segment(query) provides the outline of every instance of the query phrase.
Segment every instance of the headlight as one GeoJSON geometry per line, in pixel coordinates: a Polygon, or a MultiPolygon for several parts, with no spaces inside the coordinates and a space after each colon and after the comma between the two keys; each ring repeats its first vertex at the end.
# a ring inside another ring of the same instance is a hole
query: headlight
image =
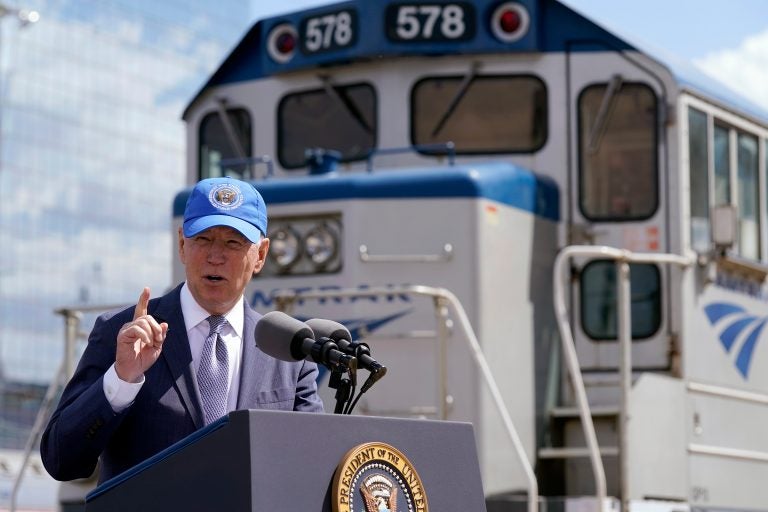
{"type": "Polygon", "coordinates": [[[275,230],[269,234],[270,244],[269,257],[276,265],[279,271],[284,271],[288,269],[298,260],[300,253],[300,241],[298,235],[289,225],[275,230]]]}
{"type": "Polygon", "coordinates": [[[269,221],[270,229],[269,234],[270,244],[267,262],[255,278],[267,278],[271,276],[288,277],[294,276],[339,273],[342,268],[342,245],[343,227],[340,213],[336,212],[285,216],[271,215],[269,221]]]}
{"type": "Polygon", "coordinates": [[[316,267],[323,267],[336,255],[338,248],[338,240],[336,234],[324,223],[316,226],[306,233],[304,241],[305,252],[316,267]]]}

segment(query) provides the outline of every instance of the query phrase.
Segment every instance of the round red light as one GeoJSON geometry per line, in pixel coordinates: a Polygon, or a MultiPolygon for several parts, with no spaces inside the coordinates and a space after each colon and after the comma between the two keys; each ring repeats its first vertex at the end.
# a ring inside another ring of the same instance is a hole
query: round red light
{"type": "Polygon", "coordinates": [[[528,32],[530,25],[530,16],[526,8],[517,1],[507,1],[497,6],[490,18],[489,28],[493,35],[500,41],[504,43],[514,43],[525,37],[528,32]]]}
{"type": "Polygon", "coordinates": [[[267,50],[270,57],[276,62],[280,64],[284,64],[288,62],[293,58],[298,42],[298,34],[295,28],[290,23],[283,23],[272,28],[269,33],[266,43],[267,50]]]}
{"type": "Polygon", "coordinates": [[[521,22],[520,16],[518,12],[513,10],[505,10],[501,15],[499,21],[502,30],[507,33],[512,33],[516,31],[520,28],[521,22]]]}
{"type": "Polygon", "coordinates": [[[279,52],[285,54],[292,52],[295,48],[296,44],[296,40],[292,33],[285,32],[279,35],[276,42],[276,47],[279,52]]]}

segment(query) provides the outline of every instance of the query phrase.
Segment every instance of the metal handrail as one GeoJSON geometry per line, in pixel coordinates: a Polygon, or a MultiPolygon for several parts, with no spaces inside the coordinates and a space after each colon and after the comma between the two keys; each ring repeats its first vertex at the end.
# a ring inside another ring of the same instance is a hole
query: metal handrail
{"type": "Polygon", "coordinates": [[[58,390],[65,380],[65,370],[66,366],[64,358],[62,361],[44,396],[42,403],[25,446],[22,462],[14,481],[10,497],[10,512],[15,512],[17,508],[18,495],[31,454],[37,442],[50,412],[51,406],[58,390]]]}
{"type": "Polygon", "coordinates": [[[269,178],[274,176],[274,161],[270,156],[265,154],[260,156],[250,157],[221,159],[218,163],[219,167],[223,168],[231,166],[244,166],[243,179],[256,179],[255,173],[253,170],[256,164],[262,164],[266,166],[266,174],[263,178],[269,178]]]}
{"type": "Polygon", "coordinates": [[[443,156],[439,151],[444,151],[448,157],[448,165],[452,167],[455,163],[456,153],[455,143],[451,141],[443,143],[421,144],[415,144],[411,146],[387,148],[378,148],[371,151],[368,155],[366,161],[366,171],[369,173],[373,172],[373,159],[378,156],[384,155],[401,154],[415,151],[420,152],[433,152],[437,156],[443,156]]]}
{"type": "Polygon", "coordinates": [[[439,319],[441,315],[440,309],[450,305],[465,336],[464,337],[478,366],[504,424],[528,483],[528,512],[538,512],[538,485],[534,472],[508,410],[502,399],[501,393],[489,367],[467,315],[461,303],[453,293],[444,288],[436,288],[427,286],[411,285],[412,286],[374,287],[364,290],[341,290],[306,292],[287,290],[274,293],[279,309],[286,309],[297,300],[351,297],[372,297],[393,295],[411,295],[433,297],[439,319]]]}
{"type": "Polygon", "coordinates": [[[613,259],[617,265],[618,333],[620,348],[620,366],[621,397],[619,426],[620,440],[620,476],[622,500],[622,509],[627,512],[628,494],[627,426],[629,421],[628,410],[632,368],[631,355],[631,314],[629,268],[629,263],[654,263],[673,264],[685,268],[695,263],[695,258],[663,253],[634,253],[630,251],[606,246],[570,246],[562,249],[556,257],[553,272],[553,302],[561,338],[563,353],[574,390],[595,480],[596,497],[601,511],[607,498],[607,487],[604,467],[601,458],[593,421],[577,356],[566,303],[564,285],[566,265],[573,257],[585,257],[607,259],[613,259]]]}
{"type": "Polygon", "coordinates": [[[87,333],[82,333],[79,328],[83,313],[107,311],[112,309],[116,309],[123,306],[106,305],[102,306],[92,306],[68,307],[57,309],[55,313],[63,315],[65,323],[65,348],[62,360],[45,394],[29,436],[25,446],[22,463],[15,477],[10,497],[10,512],[16,512],[18,495],[31,454],[38,442],[52,409],[55,397],[59,390],[74,373],[74,366],[75,350],[78,339],[87,337],[87,333]]]}

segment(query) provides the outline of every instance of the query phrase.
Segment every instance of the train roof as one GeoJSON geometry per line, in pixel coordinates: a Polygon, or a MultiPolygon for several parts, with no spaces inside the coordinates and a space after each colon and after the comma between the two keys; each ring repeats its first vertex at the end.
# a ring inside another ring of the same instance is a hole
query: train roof
{"type": "MultiPolygon", "coordinates": [[[[768,110],[752,101],[745,96],[705,73],[689,61],[665,49],[624,34],[602,22],[598,23],[611,33],[616,34],[630,46],[664,65],[672,73],[681,89],[703,98],[716,101],[723,107],[751,117],[762,124],[768,124],[768,110]]],[[[577,9],[570,8],[576,15],[580,15],[577,9]]]]}
{"type": "Polygon", "coordinates": [[[186,118],[189,111],[208,88],[226,84],[241,82],[291,71],[332,65],[342,62],[369,61],[381,58],[414,55],[475,54],[517,51],[522,52],[590,52],[605,51],[607,47],[617,51],[639,51],[667,67],[682,89],[696,95],[715,101],[723,107],[748,116],[763,124],[768,124],[768,111],[699,70],[689,63],[663,50],[638,42],[605,27],[557,0],[516,0],[526,9],[531,21],[524,35],[512,42],[502,42],[486,30],[477,30],[478,20],[489,20],[499,0],[480,0],[452,2],[470,10],[475,24],[470,37],[454,40],[437,39],[408,41],[396,40],[390,30],[368,30],[365,40],[359,40],[355,33],[347,45],[335,45],[312,52],[308,51],[303,41],[296,42],[299,47],[288,61],[280,62],[263,49],[275,44],[268,39],[277,27],[285,26],[305,29],[309,20],[317,20],[334,13],[347,12],[360,20],[385,19],[392,14],[388,8],[401,5],[380,0],[350,0],[284,14],[260,20],[255,23],[188,104],[182,116],[186,118]]]}

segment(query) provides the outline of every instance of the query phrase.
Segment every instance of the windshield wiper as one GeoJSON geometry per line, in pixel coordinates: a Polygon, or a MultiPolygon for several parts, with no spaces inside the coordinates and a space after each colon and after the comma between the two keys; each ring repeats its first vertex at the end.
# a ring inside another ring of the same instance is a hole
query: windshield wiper
{"type": "Polygon", "coordinates": [[[612,76],[605,93],[602,98],[600,107],[588,137],[587,152],[591,154],[596,153],[599,148],[607,123],[609,117],[610,111],[613,106],[615,98],[622,86],[623,78],[619,73],[612,76]]]}
{"type": "Polygon", "coordinates": [[[349,113],[354,120],[369,134],[373,134],[373,129],[368,123],[361,111],[346,92],[345,88],[339,87],[333,85],[329,76],[325,75],[317,75],[321,81],[326,94],[343,107],[344,110],[349,113]]]}
{"type": "Polygon", "coordinates": [[[227,99],[219,96],[216,100],[217,113],[224,129],[225,135],[233,150],[237,158],[241,159],[245,159],[247,156],[241,142],[240,134],[238,132],[231,122],[230,118],[226,109],[227,105],[227,99]]]}
{"type": "Polygon", "coordinates": [[[431,136],[434,138],[442,129],[449,118],[453,113],[461,100],[465,95],[468,90],[471,83],[477,75],[477,72],[480,66],[480,62],[473,62],[468,73],[464,76],[462,81],[459,85],[457,90],[443,114],[432,131],[431,136]]]}

